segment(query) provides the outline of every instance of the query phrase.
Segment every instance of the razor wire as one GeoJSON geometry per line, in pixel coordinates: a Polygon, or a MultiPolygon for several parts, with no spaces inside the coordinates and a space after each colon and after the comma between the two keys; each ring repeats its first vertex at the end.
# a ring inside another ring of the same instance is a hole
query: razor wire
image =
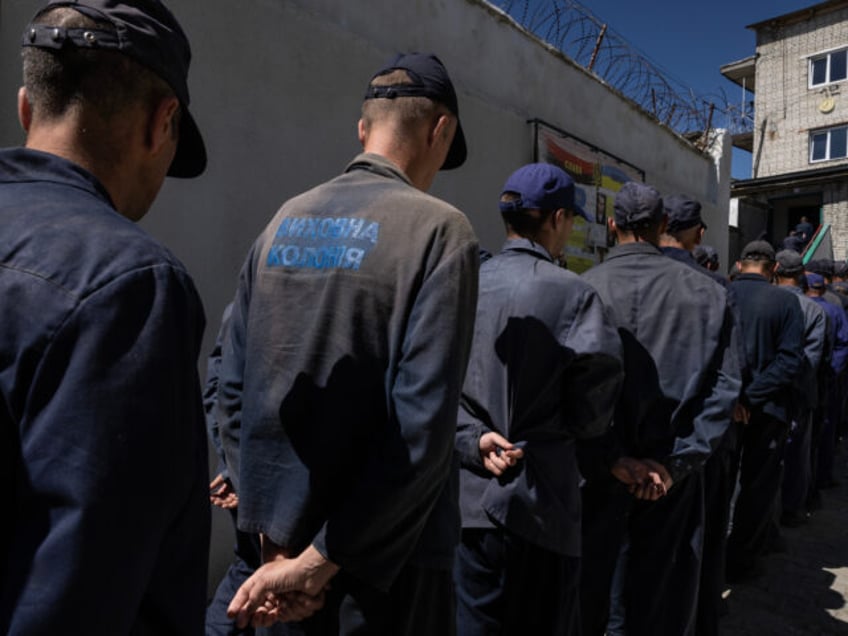
{"type": "Polygon", "coordinates": [[[574,0],[487,0],[494,6],[500,9],[526,30],[555,48],[642,108],[648,114],[659,122],[691,140],[703,149],[711,136],[706,133],[715,128],[724,128],[733,134],[753,131],[752,103],[732,103],[720,87],[714,94],[700,95],[662,69],[613,31],[587,8],[574,0]]]}

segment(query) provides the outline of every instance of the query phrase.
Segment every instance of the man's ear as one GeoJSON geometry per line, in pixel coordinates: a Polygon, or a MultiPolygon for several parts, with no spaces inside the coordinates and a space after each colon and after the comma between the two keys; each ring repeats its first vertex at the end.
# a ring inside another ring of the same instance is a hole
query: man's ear
{"type": "Polygon", "coordinates": [[[444,139],[449,147],[452,140],[451,129],[452,123],[452,118],[448,115],[440,114],[431,128],[429,138],[430,145],[434,145],[439,140],[444,139]]]}
{"type": "Polygon", "coordinates": [[[19,89],[17,99],[17,108],[19,121],[24,131],[28,133],[32,122],[32,108],[27,93],[26,88],[22,86],[19,89]]]}
{"type": "Polygon", "coordinates": [[[157,155],[164,147],[178,138],[178,124],[180,105],[178,98],[174,96],[170,96],[161,99],[151,114],[148,121],[147,141],[152,152],[157,155]]]}
{"type": "Polygon", "coordinates": [[[364,119],[360,118],[357,125],[357,131],[358,137],[360,144],[364,146],[366,138],[367,131],[366,126],[364,119]]]}

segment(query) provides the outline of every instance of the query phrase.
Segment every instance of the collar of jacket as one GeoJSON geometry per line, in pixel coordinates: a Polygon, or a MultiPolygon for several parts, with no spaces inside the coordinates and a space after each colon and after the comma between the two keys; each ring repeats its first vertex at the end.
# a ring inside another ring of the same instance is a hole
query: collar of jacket
{"type": "Polygon", "coordinates": [[[360,153],[346,166],[345,173],[355,170],[365,170],[389,178],[398,179],[411,186],[413,185],[407,175],[396,165],[384,156],[374,153],[360,153]]]}
{"type": "Polygon", "coordinates": [[[108,192],[96,176],[77,164],[54,154],[26,148],[20,147],[0,150],[0,183],[25,181],[30,182],[38,181],[58,183],[87,191],[103,199],[114,209],[115,207],[108,192]]]}
{"type": "Polygon", "coordinates": [[[642,241],[622,244],[617,245],[610,250],[604,261],[619,257],[637,254],[642,255],[651,255],[666,258],[658,247],[650,243],[642,241]]]}
{"type": "Polygon", "coordinates": [[[765,277],[759,274],[751,273],[742,273],[736,276],[735,280],[740,280],[760,282],[770,284],[770,281],[765,277]]]}
{"type": "Polygon", "coordinates": [[[507,239],[502,248],[501,253],[516,251],[529,253],[550,262],[554,262],[553,258],[545,248],[529,239],[523,238],[517,238],[507,239]]]}

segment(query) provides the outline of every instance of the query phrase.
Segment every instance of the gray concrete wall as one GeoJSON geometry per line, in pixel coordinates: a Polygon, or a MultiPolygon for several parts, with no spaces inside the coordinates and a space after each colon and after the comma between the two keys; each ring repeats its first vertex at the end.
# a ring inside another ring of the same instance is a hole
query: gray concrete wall
{"type": "MultiPolygon", "coordinates": [[[[522,30],[480,0],[270,0],[174,0],[169,3],[190,36],[195,54],[190,79],[194,114],[206,138],[210,158],[208,172],[193,181],[168,180],[143,226],[173,249],[194,276],[207,309],[206,351],[211,347],[221,311],[232,295],[239,267],[252,240],[284,199],[338,173],[358,149],[355,126],[365,85],[373,71],[398,50],[433,50],[443,59],[458,89],[461,116],[470,151],[466,166],[439,176],[432,191],[468,213],[483,246],[496,251],[502,242],[502,228],[495,203],[504,179],[516,167],[534,158],[530,118],[542,119],[642,169],[648,181],[666,193],[687,192],[702,201],[709,230],[705,241],[717,247],[726,263],[728,190],[730,163],[729,143],[720,148],[718,165],[587,73],[522,30]]],[[[0,146],[23,141],[15,119],[15,91],[19,84],[18,41],[25,24],[42,2],[33,0],[0,0],[0,146]]],[[[219,528],[227,522],[218,516],[219,528]]]]}

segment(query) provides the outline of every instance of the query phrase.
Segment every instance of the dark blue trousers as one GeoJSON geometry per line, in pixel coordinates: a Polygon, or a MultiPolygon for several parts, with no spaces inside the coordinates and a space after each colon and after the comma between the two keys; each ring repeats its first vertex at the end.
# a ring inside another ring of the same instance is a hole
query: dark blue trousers
{"type": "Polygon", "coordinates": [[[523,634],[568,636],[579,634],[579,598],[578,594],[580,559],[561,555],[535,545],[501,528],[494,529],[476,528],[463,530],[454,570],[457,593],[457,628],[459,636],[478,636],[500,634],[523,634]]]}
{"type": "Polygon", "coordinates": [[[456,636],[454,587],[450,570],[419,567],[406,565],[388,592],[381,591],[341,571],[331,580],[324,607],[310,618],[300,623],[281,623],[266,629],[256,629],[257,636],[427,636],[435,635],[456,636]]]}
{"type": "Polygon", "coordinates": [[[749,424],[743,428],[740,449],[741,454],[739,474],[740,489],[733,512],[732,530],[728,539],[726,567],[729,580],[739,579],[754,567],[759,556],[765,554],[781,487],[782,463],[789,425],[763,413],[752,416],[749,424]]]}
{"type": "MultiPolygon", "coordinates": [[[[239,587],[258,567],[261,562],[261,549],[258,535],[250,534],[241,531],[236,528],[235,558],[220,583],[212,600],[207,608],[206,617],[206,636],[253,636],[254,630],[249,627],[240,631],[226,615],[226,610],[239,587]]],[[[231,510],[234,526],[236,526],[237,510],[231,510]]]]}

